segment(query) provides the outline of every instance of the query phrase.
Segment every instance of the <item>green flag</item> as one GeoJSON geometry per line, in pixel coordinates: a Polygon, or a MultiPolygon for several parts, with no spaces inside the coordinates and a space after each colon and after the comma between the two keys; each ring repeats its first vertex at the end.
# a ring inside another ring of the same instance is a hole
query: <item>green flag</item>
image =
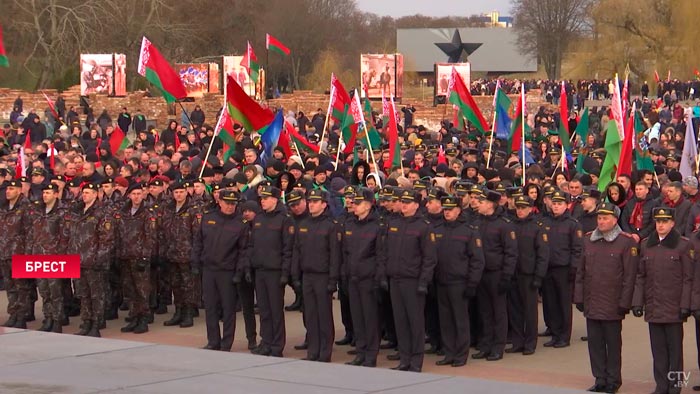
{"type": "Polygon", "coordinates": [[[639,170],[648,170],[654,172],[654,164],[650,156],[648,144],[644,135],[646,129],[639,110],[634,112],[634,134],[636,139],[635,152],[636,168],[639,170]]]}
{"type": "Polygon", "coordinates": [[[369,99],[365,99],[363,111],[365,120],[366,130],[365,135],[362,135],[362,131],[358,131],[358,136],[363,140],[368,139],[371,144],[372,149],[379,149],[381,145],[381,137],[375,127],[373,123],[372,108],[369,99]]]}
{"type": "Polygon", "coordinates": [[[579,154],[577,160],[576,169],[577,173],[585,173],[583,166],[585,159],[588,154],[588,150],[585,148],[587,136],[589,132],[589,115],[588,108],[585,109],[575,130],[575,134],[579,137],[579,145],[582,149],[579,149],[579,154]]]}
{"type": "Polygon", "coordinates": [[[602,167],[598,183],[598,190],[604,192],[608,184],[614,181],[616,174],[621,152],[621,142],[619,133],[617,129],[617,124],[613,121],[609,121],[607,125],[606,138],[604,146],[606,153],[605,160],[602,167]]]}

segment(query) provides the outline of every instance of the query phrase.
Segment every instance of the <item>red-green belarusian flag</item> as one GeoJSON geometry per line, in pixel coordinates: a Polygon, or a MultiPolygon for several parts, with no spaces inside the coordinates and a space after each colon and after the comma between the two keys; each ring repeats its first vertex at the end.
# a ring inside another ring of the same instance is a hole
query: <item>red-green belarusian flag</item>
{"type": "Polygon", "coordinates": [[[277,39],[269,34],[266,34],[266,48],[269,52],[271,50],[285,56],[289,56],[291,51],[277,39]]]}
{"type": "Polygon", "coordinates": [[[224,108],[215,126],[214,135],[219,137],[223,143],[223,159],[225,163],[235,152],[236,141],[233,126],[233,122],[229,114],[228,108],[224,108]]]}
{"type": "Polygon", "coordinates": [[[143,76],[159,89],[168,103],[172,103],[187,97],[187,92],[178,74],[173,70],[168,62],[151,42],[145,37],[143,37],[138,66],[138,73],[143,76]]]}
{"type": "Polygon", "coordinates": [[[257,58],[250,43],[251,42],[247,42],[247,49],[241,62],[240,65],[244,67],[247,71],[253,82],[257,84],[259,77],[259,73],[260,67],[257,58]]]}
{"type": "Polygon", "coordinates": [[[525,133],[523,121],[524,101],[523,94],[524,96],[524,89],[522,89],[521,96],[518,101],[516,112],[515,116],[512,121],[510,134],[508,139],[507,150],[509,154],[516,151],[520,151],[522,149],[528,149],[524,147],[522,142],[524,133],[525,133]]]}
{"type": "Polygon", "coordinates": [[[461,110],[469,122],[470,122],[479,130],[484,133],[489,129],[488,125],[481,112],[470,93],[463,80],[454,67],[453,66],[451,77],[449,83],[449,102],[457,106],[461,110]]]}
{"type": "Polygon", "coordinates": [[[346,146],[343,152],[347,154],[352,152],[354,147],[357,135],[358,127],[354,119],[351,109],[353,102],[347,91],[339,80],[332,74],[331,83],[331,114],[329,114],[339,125],[342,135],[342,139],[346,146]]]}
{"type": "Polygon", "coordinates": [[[123,151],[130,143],[129,139],[126,136],[123,130],[118,126],[116,126],[113,131],[109,138],[109,142],[110,148],[112,153],[115,154],[119,151],[123,151]]]}
{"type": "Polygon", "coordinates": [[[5,67],[9,67],[9,61],[7,57],[3,42],[3,37],[2,26],[0,26],[0,66],[5,67]]]}
{"type": "Polygon", "coordinates": [[[384,163],[384,168],[390,170],[393,168],[397,168],[401,167],[401,156],[400,147],[398,141],[398,129],[395,104],[394,104],[393,95],[390,99],[390,105],[387,112],[388,122],[386,130],[388,142],[389,142],[389,151],[390,157],[388,161],[384,163]]]}
{"type": "Polygon", "coordinates": [[[249,132],[256,132],[262,135],[274,118],[274,114],[268,109],[263,108],[249,96],[245,92],[235,81],[232,76],[228,75],[228,79],[226,96],[226,100],[228,112],[231,118],[237,121],[249,132]]]}

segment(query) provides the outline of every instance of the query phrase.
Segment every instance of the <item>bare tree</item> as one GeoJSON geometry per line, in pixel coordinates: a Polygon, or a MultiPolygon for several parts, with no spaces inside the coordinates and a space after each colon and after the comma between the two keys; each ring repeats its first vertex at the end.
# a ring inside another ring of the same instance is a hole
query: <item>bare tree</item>
{"type": "Polygon", "coordinates": [[[543,63],[548,79],[558,79],[561,75],[561,66],[563,57],[569,46],[576,37],[583,33],[589,25],[587,18],[588,12],[593,0],[513,0],[514,28],[518,34],[518,43],[523,53],[537,53],[538,59],[543,63]]]}

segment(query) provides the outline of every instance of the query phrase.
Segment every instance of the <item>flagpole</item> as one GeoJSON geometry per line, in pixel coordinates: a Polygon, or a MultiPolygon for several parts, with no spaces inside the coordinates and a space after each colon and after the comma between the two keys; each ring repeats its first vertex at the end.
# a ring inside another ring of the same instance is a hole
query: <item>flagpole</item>
{"type": "Polygon", "coordinates": [[[521,147],[522,153],[522,184],[524,187],[526,178],[525,171],[526,173],[526,166],[525,149],[527,149],[525,143],[525,125],[526,127],[525,120],[525,85],[521,83],[521,103],[522,107],[521,114],[521,123],[522,133],[521,140],[522,138],[521,144],[522,143],[521,147]]]}
{"type": "Polygon", "coordinates": [[[327,131],[327,125],[329,121],[332,102],[333,102],[333,97],[335,90],[333,85],[331,83],[329,101],[328,107],[324,121],[324,125],[321,138],[319,142],[319,154],[321,153],[324,139],[327,131]]]}
{"type": "MultiPolygon", "coordinates": [[[[361,103],[359,99],[359,92],[356,88],[354,98],[360,115],[361,121],[362,126],[365,132],[365,137],[369,150],[369,154],[371,158],[375,168],[375,173],[379,173],[380,169],[377,165],[376,160],[374,157],[373,150],[369,136],[367,128],[366,123],[362,109],[361,103]]],[[[380,179],[377,179],[377,184],[381,189],[381,183],[380,179]]]]}
{"type": "Polygon", "coordinates": [[[226,96],[226,92],[224,92],[224,104],[222,112],[215,126],[215,133],[212,138],[210,142],[200,170],[198,179],[202,177],[208,158],[210,155],[214,141],[223,126],[222,122],[225,115],[224,111],[228,111],[225,105],[227,101],[226,96]]]}
{"type": "MultiPolygon", "coordinates": [[[[494,106],[494,109],[492,125],[492,132],[490,141],[489,146],[489,152],[487,158],[487,164],[486,168],[489,168],[490,164],[490,160],[492,155],[492,148],[496,126],[497,112],[496,106],[494,106]]],[[[497,88],[494,102],[497,102],[498,98],[498,91],[499,89],[497,88]]]]}
{"type": "Polygon", "coordinates": [[[186,117],[187,118],[190,125],[190,129],[193,130],[194,130],[194,126],[188,114],[181,101],[177,101],[186,117]]]}

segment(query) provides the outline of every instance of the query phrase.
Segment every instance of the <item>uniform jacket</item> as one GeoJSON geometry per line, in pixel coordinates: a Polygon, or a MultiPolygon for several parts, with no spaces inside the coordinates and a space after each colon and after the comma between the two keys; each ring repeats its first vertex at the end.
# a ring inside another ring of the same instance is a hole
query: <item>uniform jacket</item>
{"type": "Polygon", "coordinates": [[[314,273],[329,274],[329,282],[334,283],[338,282],[341,254],[341,226],[331,215],[327,208],[325,212],[316,217],[309,215],[305,216],[296,224],[292,262],[292,277],[294,281],[300,280],[301,273],[314,273]]]}
{"type": "Polygon", "coordinates": [[[584,316],[589,319],[602,320],[619,320],[624,319],[624,314],[619,314],[618,309],[631,309],[639,257],[639,250],[635,241],[631,236],[618,230],[619,234],[611,241],[606,240],[600,232],[596,231],[586,234],[584,242],[584,256],[577,272],[574,296],[574,303],[584,303],[584,316]]]}
{"type": "Polygon", "coordinates": [[[202,217],[200,210],[193,206],[189,196],[180,210],[176,213],[176,205],[174,201],[167,204],[162,210],[160,238],[159,241],[159,250],[163,258],[170,263],[183,264],[189,263],[191,259],[192,250],[195,233],[200,229],[202,217]]]}
{"type": "Polygon", "coordinates": [[[520,275],[533,275],[541,280],[545,277],[550,259],[550,250],[549,237],[545,229],[544,221],[537,215],[532,214],[524,219],[515,218],[514,223],[517,232],[518,254],[518,260],[516,268],[516,273],[520,275]]]}
{"type": "Polygon", "coordinates": [[[569,267],[573,269],[577,269],[579,265],[582,254],[583,244],[583,233],[580,225],[568,212],[556,217],[550,217],[544,228],[548,234],[550,241],[550,254],[549,267],[569,267]]]}
{"type": "Polygon", "coordinates": [[[432,232],[430,223],[417,213],[410,217],[399,216],[388,219],[386,238],[386,275],[391,278],[404,279],[417,279],[420,286],[427,287],[433,277],[433,273],[436,263],[435,236],[432,232]]]}
{"type": "Polygon", "coordinates": [[[477,227],[467,223],[461,215],[454,222],[438,221],[433,228],[436,240],[437,262],[435,270],[435,278],[440,285],[458,284],[464,284],[472,289],[477,287],[481,279],[485,264],[482,240],[477,227]]]}
{"type": "Polygon", "coordinates": [[[294,243],[295,231],[293,220],[280,201],[277,206],[272,212],[261,212],[257,214],[253,223],[248,249],[249,266],[255,269],[276,270],[281,270],[283,275],[289,276],[291,272],[291,263],[294,243]]]}
{"type": "Polygon", "coordinates": [[[0,228],[4,234],[0,238],[0,257],[4,260],[11,260],[13,255],[17,255],[26,254],[27,250],[26,245],[27,237],[31,230],[31,217],[30,219],[31,205],[29,201],[21,194],[14,207],[10,208],[8,202],[0,208],[0,228]]]}
{"type": "Polygon", "coordinates": [[[191,254],[191,261],[193,266],[199,269],[203,267],[212,270],[243,272],[248,271],[247,245],[250,228],[248,223],[244,221],[241,215],[237,212],[231,215],[225,215],[219,209],[202,215],[201,225],[195,229],[191,254]]]}
{"type": "Polygon", "coordinates": [[[65,218],[65,226],[68,242],[66,250],[67,254],[79,254],[81,258],[81,269],[107,270],[109,268],[115,244],[115,221],[111,216],[106,214],[104,209],[99,202],[95,202],[86,212],[82,203],[73,205],[73,209],[67,210],[65,218]]]}
{"type": "Polygon", "coordinates": [[[493,272],[500,271],[502,276],[510,280],[515,272],[518,255],[518,246],[515,228],[511,220],[505,216],[505,210],[501,207],[497,207],[495,213],[490,216],[480,215],[479,228],[483,244],[484,255],[486,263],[485,268],[485,272],[493,272]]]}
{"type": "Polygon", "coordinates": [[[373,210],[365,218],[361,220],[353,215],[345,219],[342,246],[342,253],[341,276],[352,281],[371,279],[378,283],[384,278],[385,274],[380,268],[385,268],[385,251],[384,246],[386,229],[377,211],[373,210]]]}
{"type": "Polygon", "coordinates": [[[116,255],[117,259],[122,261],[145,260],[151,260],[156,256],[157,250],[157,238],[158,234],[157,215],[155,211],[151,208],[146,207],[143,202],[134,215],[131,214],[132,203],[128,201],[121,210],[115,213],[114,217],[116,232],[116,255]]]}
{"type": "Polygon", "coordinates": [[[44,203],[35,204],[31,212],[32,230],[27,240],[27,254],[65,254],[68,238],[67,240],[66,222],[64,218],[66,213],[66,208],[61,205],[57,200],[54,206],[47,214],[44,203]]]}
{"type": "Polygon", "coordinates": [[[694,251],[688,239],[681,236],[679,232],[674,229],[663,240],[659,240],[658,232],[654,231],[650,237],[642,241],[640,259],[632,306],[643,306],[645,321],[652,323],[681,323],[679,315],[681,309],[691,309],[691,297],[693,278],[694,251]]]}

